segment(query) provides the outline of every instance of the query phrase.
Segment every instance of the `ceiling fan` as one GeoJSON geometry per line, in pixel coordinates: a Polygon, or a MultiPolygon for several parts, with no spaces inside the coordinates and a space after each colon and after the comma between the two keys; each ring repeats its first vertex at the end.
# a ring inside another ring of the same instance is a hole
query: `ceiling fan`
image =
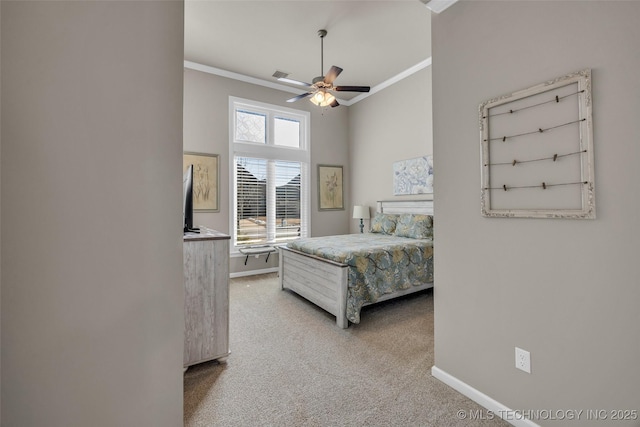
{"type": "MultiPolygon", "coordinates": [[[[277,70],[273,75],[279,81],[309,88],[307,92],[287,100],[287,102],[294,102],[305,98],[310,97],[310,101],[316,105],[323,107],[329,106],[334,107],[338,106],[339,104],[335,97],[331,92],[335,91],[366,92],[370,91],[370,86],[334,86],[333,82],[343,70],[343,69],[334,65],[330,69],[326,75],[322,75],[314,78],[311,84],[305,82],[289,79],[288,74],[277,70]]],[[[323,72],[323,40],[327,33],[326,29],[320,29],[317,33],[321,40],[321,75],[323,72]]]]}

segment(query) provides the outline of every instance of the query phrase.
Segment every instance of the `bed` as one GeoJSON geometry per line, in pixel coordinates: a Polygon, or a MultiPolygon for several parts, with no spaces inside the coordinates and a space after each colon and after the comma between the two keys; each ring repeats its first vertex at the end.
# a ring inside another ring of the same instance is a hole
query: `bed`
{"type": "Polygon", "coordinates": [[[335,316],[337,325],[341,328],[347,328],[350,323],[360,323],[360,309],[364,306],[416,292],[433,287],[433,200],[402,200],[377,202],[376,216],[371,221],[372,233],[306,238],[300,239],[279,247],[279,279],[281,288],[291,290],[335,316]]]}

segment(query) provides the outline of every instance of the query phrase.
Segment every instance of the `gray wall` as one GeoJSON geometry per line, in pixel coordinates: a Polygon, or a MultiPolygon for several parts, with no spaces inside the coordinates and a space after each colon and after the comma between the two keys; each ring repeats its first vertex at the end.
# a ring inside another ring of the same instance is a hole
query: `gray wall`
{"type": "MultiPolygon", "coordinates": [[[[428,67],[349,107],[350,121],[350,155],[351,191],[353,204],[369,206],[371,215],[375,213],[376,201],[407,198],[424,200],[425,196],[393,196],[393,162],[432,154],[432,140],[431,67],[428,67]]],[[[350,232],[359,232],[359,221],[351,219],[350,224],[350,232]]],[[[365,231],[370,224],[365,221],[365,231]]]]}
{"type": "MultiPolygon", "coordinates": [[[[557,2],[462,1],[432,18],[433,56],[434,153],[437,170],[435,240],[437,244],[435,279],[435,366],[513,409],[638,409],[640,392],[640,340],[640,281],[640,265],[637,260],[640,231],[637,220],[640,203],[638,160],[640,156],[640,97],[640,83],[636,75],[640,65],[640,2],[555,1],[557,2]],[[597,220],[515,219],[488,219],[480,216],[480,153],[477,105],[482,101],[528,87],[588,67],[593,69],[593,111],[597,220]],[[530,375],[514,369],[514,346],[531,351],[532,371],[530,375]]],[[[604,425],[583,419],[578,422],[540,421],[544,424],[604,425]]],[[[607,421],[616,425],[638,425],[637,421],[628,423],[607,421]]]]}
{"type": "Polygon", "coordinates": [[[183,2],[2,2],[1,184],[2,384],[2,426],[176,426],[182,424],[183,303],[181,205],[183,2]]]}
{"type": "MultiPolygon", "coordinates": [[[[318,211],[317,182],[317,164],[343,165],[345,177],[349,177],[348,132],[348,108],[343,106],[331,109],[321,109],[306,101],[299,101],[293,105],[285,102],[294,94],[190,69],[184,69],[184,151],[219,154],[221,163],[219,190],[220,213],[194,213],[194,223],[218,230],[229,234],[229,189],[230,181],[229,158],[229,96],[233,96],[311,112],[311,236],[318,236],[348,233],[348,224],[350,200],[349,181],[345,178],[345,211],[318,211]]],[[[231,272],[236,273],[248,270],[264,269],[277,266],[277,256],[270,256],[268,265],[263,256],[258,259],[250,258],[245,268],[243,258],[231,258],[231,272]]]]}
{"type": "MultiPolygon", "coordinates": [[[[2,157],[1,154],[2,150],[1,135],[2,134],[1,129],[2,118],[1,109],[1,100],[0,103],[0,166],[2,157]]],[[[1,244],[0,246],[0,296],[1,294],[2,285],[1,262],[2,258],[1,253],[1,244]]],[[[1,347],[1,331],[0,333],[0,384],[2,383],[1,368],[2,365],[1,360],[1,356],[2,352],[1,347]]],[[[1,223],[1,213],[2,211],[1,206],[2,206],[1,199],[1,165],[0,168],[0,225],[1,223]]],[[[0,95],[1,93],[2,68],[1,55],[1,48],[0,50],[0,95]]],[[[2,26],[1,23],[2,9],[0,6],[0,47],[1,45],[1,36],[2,32],[1,30],[2,26]]],[[[2,407],[1,391],[0,394],[0,423],[1,425],[2,415],[1,409],[2,407]]],[[[0,228],[0,243],[1,241],[1,226],[0,228]]],[[[2,330],[1,327],[1,319],[0,321],[0,331],[2,330]]],[[[1,296],[0,298],[0,309],[1,307],[1,296]]],[[[2,318],[0,310],[0,319],[2,318]]]]}

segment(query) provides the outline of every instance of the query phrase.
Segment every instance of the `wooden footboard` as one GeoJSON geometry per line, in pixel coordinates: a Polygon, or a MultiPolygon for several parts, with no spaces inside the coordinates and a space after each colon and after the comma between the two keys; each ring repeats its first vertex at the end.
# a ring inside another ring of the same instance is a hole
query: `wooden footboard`
{"type": "Polygon", "coordinates": [[[279,247],[279,280],[282,289],[290,289],[335,316],[337,325],[341,328],[348,328],[348,322],[346,318],[347,281],[348,266],[295,251],[284,247],[279,247]]]}
{"type": "MultiPolygon", "coordinates": [[[[335,316],[338,327],[345,329],[349,324],[346,315],[347,292],[348,286],[348,266],[343,264],[299,252],[283,246],[279,248],[279,280],[281,288],[291,290],[335,316]]],[[[383,295],[375,302],[380,302],[434,287],[432,282],[421,285],[383,295]]]]}

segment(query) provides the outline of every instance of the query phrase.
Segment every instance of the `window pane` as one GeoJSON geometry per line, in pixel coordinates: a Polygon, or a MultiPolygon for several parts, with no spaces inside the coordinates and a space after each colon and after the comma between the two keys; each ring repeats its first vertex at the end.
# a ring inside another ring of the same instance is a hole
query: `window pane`
{"type": "Polygon", "coordinates": [[[299,148],[300,146],[300,122],[297,120],[276,117],[274,121],[274,144],[276,145],[299,148]]]}
{"type": "Polygon", "coordinates": [[[276,206],[276,241],[280,242],[295,239],[299,237],[301,224],[300,219],[300,212],[301,166],[299,162],[293,162],[275,161],[276,188],[275,200],[276,206]]]}
{"type": "Polygon", "coordinates": [[[243,157],[236,157],[237,188],[237,245],[249,245],[263,243],[267,241],[267,215],[266,208],[267,192],[266,185],[267,163],[266,159],[259,159],[243,157]]]}
{"type": "Polygon", "coordinates": [[[266,143],[266,115],[242,110],[236,110],[236,140],[242,141],[262,143],[266,143]]]}
{"type": "Polygon", "coordinates": [[[306,138],[310,113],[234,98],[230,117],[232,133],[230,140],[235,186],[232,190],[232,214],[233,252],[242,247],[281,243],[307,236],[309,228],[309,144],[306,138]]]}

